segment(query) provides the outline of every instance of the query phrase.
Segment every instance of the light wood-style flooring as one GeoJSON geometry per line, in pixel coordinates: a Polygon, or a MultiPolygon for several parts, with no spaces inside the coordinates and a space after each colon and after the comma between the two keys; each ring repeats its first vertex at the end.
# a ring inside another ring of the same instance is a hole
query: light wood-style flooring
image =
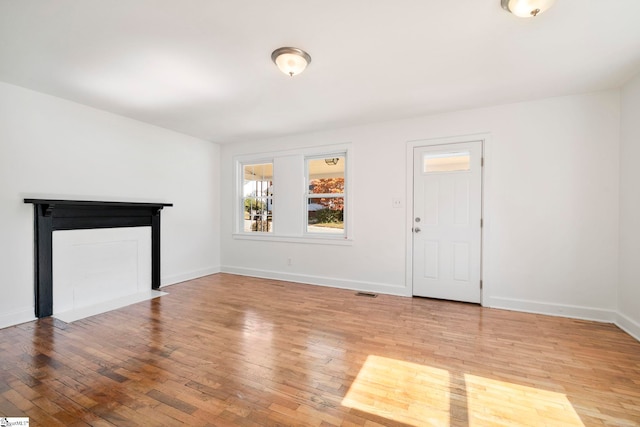
{"type": "Polygon", "coordinates": [[[381,295],[376,298],[355,296],[353,291],[220,274],[164,288],[170,295],[68,324],[50,318],[0,330],[0,416],[28,416],[33,426],[419,426],[640,426],[640,343],[613,325],[483,308],[476,305],[434,300],[381,295]]]}

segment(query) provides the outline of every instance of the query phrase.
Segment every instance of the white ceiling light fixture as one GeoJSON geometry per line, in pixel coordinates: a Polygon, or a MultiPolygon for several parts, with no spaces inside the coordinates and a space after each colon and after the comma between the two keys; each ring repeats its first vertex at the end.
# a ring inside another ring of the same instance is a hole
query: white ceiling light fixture
{"type": "Polygon", "coordinates": [[[502,8],[519,17],[534,17],[550,8],[555,0],[501,0],[501,4],[502,8]]]}
{"type": "Polygon", "coordinates": [[[272,52],[271,57],[274,62],[282,72],[292,77],[304,71],[307,66],[311,61],[310,55],[302,49],[290,47],[283,47],[277,49],[272,52]]]}

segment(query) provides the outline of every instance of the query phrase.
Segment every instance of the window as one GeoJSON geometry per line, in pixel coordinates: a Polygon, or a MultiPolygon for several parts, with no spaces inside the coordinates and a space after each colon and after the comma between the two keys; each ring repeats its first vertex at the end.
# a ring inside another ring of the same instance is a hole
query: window
{"type": "Polygon", "coordinates": [[[339,144],[317,147],[310,147],[256,154],[245,154],[234,157],[237,172],[234,238],[240,239],[314,243],[318,244],[351,245],[351,232],[350,221],[353,211],[350,204],[350,144],[339,144]]]}
{"type": "Polygon", "coordinates": [[[448,152],[450,153],[425,154],[423,158],[424,162],[423,173],[440,172],[447,172],[466,171],[470,170],[470,152],[448,152]]]}
{"type": "Polygon", "coordinates": [[[242,164],[243,180],[242,194],[243,218],[243,232],[272,232],[273,181],[273,163],[261,163],[259,164],[242,164]]]}
{"type": "Polygon", "coordinates": [[[341,154],[328,157],[308,158],[306,162],[308,192],[306,196],[307,200],[306,229],[307,233],[339,234],[344,235],[345,178],[345,154],[341,154]]]}

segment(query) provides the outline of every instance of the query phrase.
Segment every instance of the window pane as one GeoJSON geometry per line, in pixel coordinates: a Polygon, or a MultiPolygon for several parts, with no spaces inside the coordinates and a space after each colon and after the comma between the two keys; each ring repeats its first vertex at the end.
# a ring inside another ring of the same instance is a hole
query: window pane
{"type": "Polygon", "coordinates": [[[272,183],[273,175],[273,163],[264,163],[262,164],[253,164],[243,165],[243,231],[248,232],[272,232],[272,223],[273,187],[272,183]]]}
{"type": "Polygon", "coordinates": [[[273,232],[272,223],[272,200],[263,198],[245,198],[244,223],[243,232],[273,232]]]}
{"type": "Polygon", "coordinates": [[[424,173],[435,172],[443,172],[466,171],[470,169],[470,152],[455,152],[457,153],[433,154],[424,154],[424,164],[423,171],[424,173]]]}
{"type": "Polygon", "coordinates": [[[307,166],[308,174],[307,223],[307,232],[311,233],[334,234],[344,234],[344,204],[345,182],[345,154],[341,154],[308,160],[307,166]]]}
{"type": "Polygon", "coordinates": [[[307,232],[319,233],[340,234],[344,233],[344,197],[323,197],[321,198],[309,198],[307,207],[308,213],[307,232]]]}
{"type": "Polygon", "coordinates": [[[273,163],[267,163],[265,164],[257,164],[245,165],[243,166],[244,176],[244,189],[243,196],[264,196],[271,195],[273,175],[273,163]]]}
{"type": "Polygon", "coordinates": [[[335,156],[335,157],[316,159],[311,159],[308,161],[309,181],[309,193],[314,194],[344,194],[344,172],[345,160],[344,156],[335,156]]]}

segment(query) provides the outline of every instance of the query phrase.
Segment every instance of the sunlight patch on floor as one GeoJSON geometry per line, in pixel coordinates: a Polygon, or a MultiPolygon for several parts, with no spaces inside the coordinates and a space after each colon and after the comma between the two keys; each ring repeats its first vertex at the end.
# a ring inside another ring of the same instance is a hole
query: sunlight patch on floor
{"type": "Polygon", "coordinates": [[[465,374],[468,407],[469,425],[473,426],[503,424],[507,421],[523,426],[558,425],[569,427],[584,427],[583,423],[565,394],[515,384],[472,375],[465,374]]]}
{"type": "Polygon", "coordinates": [[[370,354],[342,402],[342,405],[412,426],[437,425],[449,425],[449,373],[444,370],[407,362],[376,356],[370,354]]]}
{"type": "Polygon", "coordinates": [[[343,400],[341,405],[411,426],[448,426],[461,423],[472,427],[489,425],[522,426],[561,425],[567,427],[585,427],[565,394],[530,387],[468,374],[453,374],[446,370],[373,355],[369,355],[343,400]]]}

